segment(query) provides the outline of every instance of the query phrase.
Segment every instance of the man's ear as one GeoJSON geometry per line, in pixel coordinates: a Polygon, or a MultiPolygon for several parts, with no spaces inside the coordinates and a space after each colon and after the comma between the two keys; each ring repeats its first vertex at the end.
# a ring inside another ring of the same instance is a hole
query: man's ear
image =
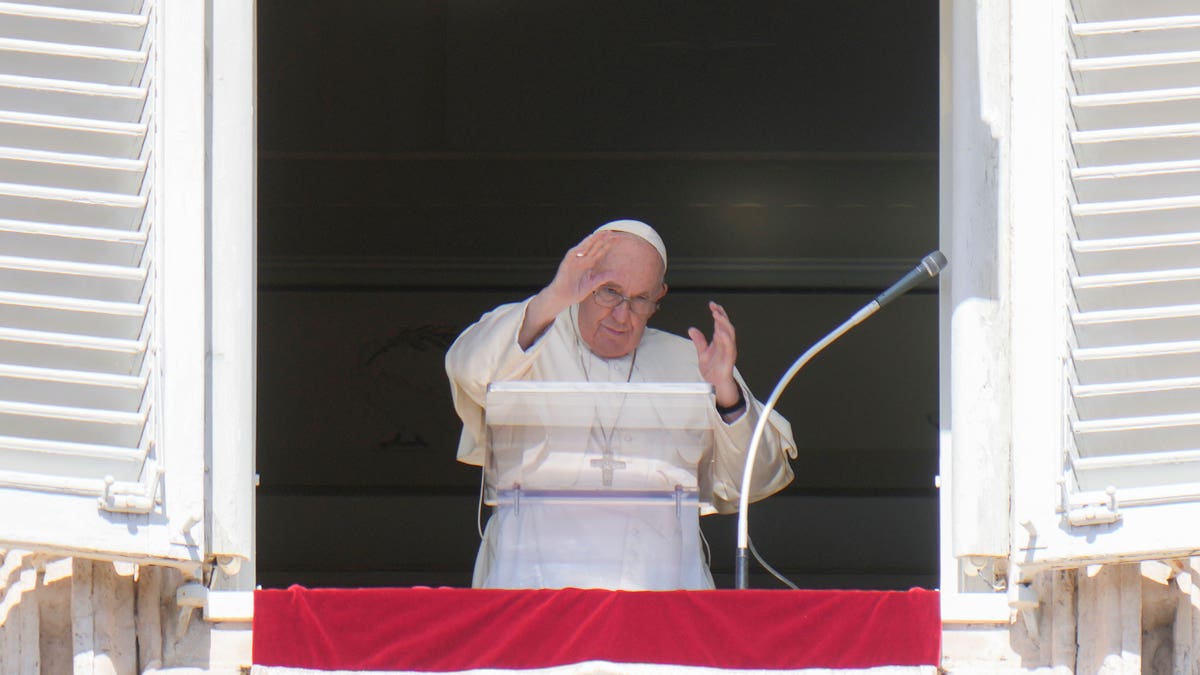
{"type": "Polygon", "coordinates": [[[660,301],[667,294],[668,286],[664,281],[661,285],[660,291],[658,295],[655,299],[656,302],[660,301]]]}

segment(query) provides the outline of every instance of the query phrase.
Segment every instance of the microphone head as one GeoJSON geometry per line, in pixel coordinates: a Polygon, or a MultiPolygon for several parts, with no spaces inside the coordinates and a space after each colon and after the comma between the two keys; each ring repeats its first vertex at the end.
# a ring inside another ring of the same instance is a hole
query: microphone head
{"type": "Polygon", "coordinates": [[[936,277],[948,264],[948,260],[941,251],[935,250],[923,258],[921,264],[930,277],[936,277]]]}

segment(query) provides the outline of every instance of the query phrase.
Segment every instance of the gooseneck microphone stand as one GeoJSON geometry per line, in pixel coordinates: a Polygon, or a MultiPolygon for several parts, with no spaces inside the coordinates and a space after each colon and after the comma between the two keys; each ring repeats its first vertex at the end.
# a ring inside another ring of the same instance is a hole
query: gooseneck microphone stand
{"type": "Polygon", "coordinates": [[[735,584],[737,589],[748,589],[748,552],[749,544],[748,521],[750,486],[757,450],[771,413],[783,391],[798,371],[827,346],[872,315],[885,305],[925,280],[935,277],[947,266],[947,259],[939,250],[926,255],[916,267],[802,354],[792,365],[778,382],[764,406],[753,432],[748,450],[742,479],[737,522],[737,546],[735,560],[735,584]]]}

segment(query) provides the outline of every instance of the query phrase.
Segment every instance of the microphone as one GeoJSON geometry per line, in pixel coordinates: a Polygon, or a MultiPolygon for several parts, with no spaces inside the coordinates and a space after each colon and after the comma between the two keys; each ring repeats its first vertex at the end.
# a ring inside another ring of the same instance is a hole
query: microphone
{"type": "Polygon", "coordinates": [[[735,557],[735,585],[737,589],[748,589],[748,549],[749,545],[748,518],[750,483],[757,450],[770,415],[783,391],[797,372],[820,351],[884,306],[927,279],[935,277],[949,264],[946,258],[940,251],[935,250],[923,258],[919,264],[898,281],[860,309],[842,324],[811,347],[797,359],[780,380],[764,405],[752,435],[744,467],[739,504],[737,528],[737,547],[735,557]]]}
{"type": "Polygon", "coordinates": [[[925,280],[936,277],[948,264],[945,256],[940,251],[935,250],[924,257],[919,264],[898,281],[877,296],[874,300],[881,308],[896,298],[904,294],[925,280]]]}

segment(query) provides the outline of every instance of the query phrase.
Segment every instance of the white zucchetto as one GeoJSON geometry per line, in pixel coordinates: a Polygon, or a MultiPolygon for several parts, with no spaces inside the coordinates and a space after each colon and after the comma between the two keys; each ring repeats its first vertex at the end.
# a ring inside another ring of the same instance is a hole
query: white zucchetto
{"type": "Polygon", "coordinates": [[[627,219],[622,219],[609,222],[597,228],[594,232],[609,231],[617,231],[631,234],[643,239],[657,250],[663,262],[665,272],[667,265],[667,256],[665,244],[656,231],[650,226],[642,221],[627,219]]]}

